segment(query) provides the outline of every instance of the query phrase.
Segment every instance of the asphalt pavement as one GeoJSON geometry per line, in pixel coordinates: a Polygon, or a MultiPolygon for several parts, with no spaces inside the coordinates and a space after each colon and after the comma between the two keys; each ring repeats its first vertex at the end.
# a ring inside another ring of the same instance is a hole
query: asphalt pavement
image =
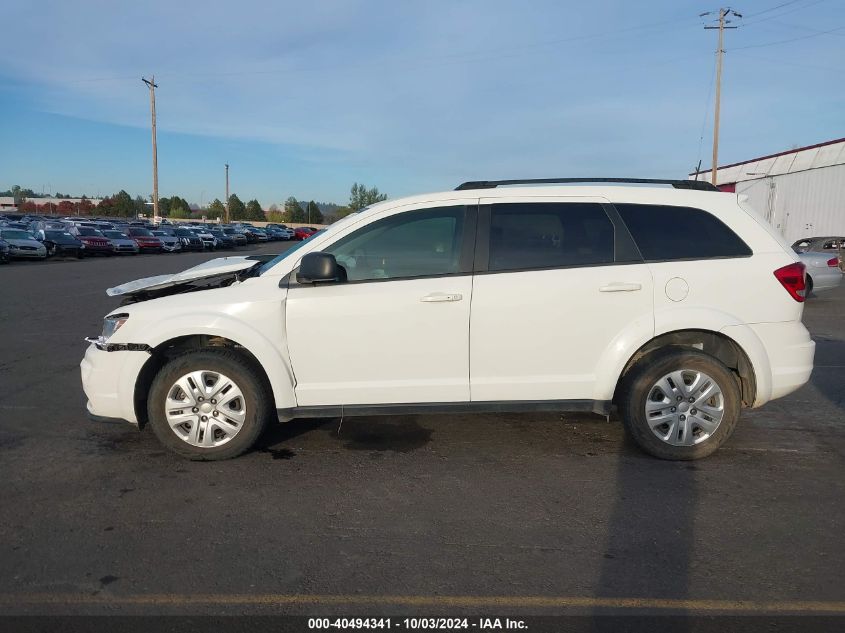
{"type": "MultiPolygon", "coordinates": [[[[252,453],[228,462],[192,463],[163,450],[149,429],[89,422],[77,367],[86,347],[83,337],[100,333],[102,317],[117,305],[104,288],[137,278],[178,271],[217,255],[198,253],[11,264],[0,271],[0,614],[232,614],[255,613],[342,614],[577,613],[845,613],[843,456],[845,445],[845,287],[808,301],[804,319],[818,345],[812,381],[793,395],[745,413],[732,440],[711,458],[691,463],[661,462],[626,444],[619,421],[587,415],[456,415],[345,419],[295,421],[274,427],[252,453]]],[[[252,251],[275,252],[286,245],[268,244],[252,251]]]]}

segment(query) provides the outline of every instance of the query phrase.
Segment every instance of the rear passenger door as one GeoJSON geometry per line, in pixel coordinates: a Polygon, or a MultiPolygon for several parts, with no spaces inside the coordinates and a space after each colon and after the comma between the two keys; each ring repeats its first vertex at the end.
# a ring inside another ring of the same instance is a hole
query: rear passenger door
{"type": "Polygon", "coordinates": [[[470,380],[472,401],[557,400],[607,400],[613,395],[596,391],[596,376],[604,354],[627,331],[635,330],[650,337],[653,332],[652,278],[612,206],[600,198],[556,198],[518,197],[481,199],[471,311],[470,350],[470,380]]]}

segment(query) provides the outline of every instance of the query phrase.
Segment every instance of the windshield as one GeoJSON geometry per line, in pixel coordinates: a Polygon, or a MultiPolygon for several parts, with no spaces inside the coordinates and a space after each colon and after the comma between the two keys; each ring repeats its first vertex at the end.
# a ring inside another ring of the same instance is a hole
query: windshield
{"type": "Polygon", "coordinates": [[[192,232],[187,230],[188,229],[177,229],[175,232],[176,235],[180,237],[195,237],[195,236],[192,232]]]}
{"type": "Polygon", "coordinates": [[[78,230],[78,234],[81,236],[91,236],[102,237],[102,233],[96,229],[84,227],[80,227],[78,230]]]}
{"type": "Polygon", "coordinates": [[[34,238],[32,235],[23,230],[11,229],[12,230],[7,229],[0,232],[0,236],[4,239],[23,240],[33,240],[34,238]]]}
{"type": "Polygon", "coordinates": [[[141,228],[130,228],[130,234],[134,236],[140,236],[151,237],[152,233],[149,230],[141,228]]]}
{"type": "Polygon", "coordinates": [[[45,231],[45,236],[50,239],[57,239],[68,238],[73,239],[73,236],[69,233],[65,231],[45,231]]]}
{"type": "Polygon", "coordinates": [[[276,256],[276,257],[262,265],[259,270],[259,275],[263,274],[287,257],[311,241],[315,237],[324,233],[327,229],[323,229],[317,232],[276,256]]]}
{"type": "Polygon", "coordinates": [[[103,232],[106,237],[116,239],[127,239],[127,237],[122,233],[118,231],[114,230],[108,230],[103,232]]]}

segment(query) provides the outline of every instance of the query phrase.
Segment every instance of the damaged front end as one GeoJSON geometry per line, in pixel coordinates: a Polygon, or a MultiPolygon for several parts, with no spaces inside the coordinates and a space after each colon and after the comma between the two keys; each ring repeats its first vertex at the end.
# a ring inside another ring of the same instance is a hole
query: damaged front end
{"type": "Polygon", "coordinates": [[[120,306],[127,305],[171,295],[225,287],[257,274],[259,267],[271,258],[271,256],[239,256],[214,259],[176,274],[155,276],[132,281],[106,290],[108,296],[123,297],[120,306]]]}

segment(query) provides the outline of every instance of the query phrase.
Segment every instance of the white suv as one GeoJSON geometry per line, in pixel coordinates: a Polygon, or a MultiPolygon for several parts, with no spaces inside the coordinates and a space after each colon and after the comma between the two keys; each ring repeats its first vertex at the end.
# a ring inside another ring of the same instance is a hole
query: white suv
{"type": "Polygon", "coordinates": [[[137,425],[149,424],[166,447],[192,459],[225,459],[247,451],[271,419],[410,413],[580,411],[608,414],[615,403],[631,437],[649,454],[668,459],[692,459],[709,455],[731,435],[743,407],[758,407],[803,385],[810,377],[815,346],[803,324],[804,266],[782,238],[738,197],[689,181],[629,181],[653,186],[574,186],[561,179],[565,186],[536,186],[550,181],[467,182],[454,191],[383,202],[343,219],[269,261],[247,256],[217,259],[183,272],[135,281],[107,291],[125,301],[106,318],[102,336],[92,340],[81,366],[89,413],[96,418],[119,418],[137,425]]]}

